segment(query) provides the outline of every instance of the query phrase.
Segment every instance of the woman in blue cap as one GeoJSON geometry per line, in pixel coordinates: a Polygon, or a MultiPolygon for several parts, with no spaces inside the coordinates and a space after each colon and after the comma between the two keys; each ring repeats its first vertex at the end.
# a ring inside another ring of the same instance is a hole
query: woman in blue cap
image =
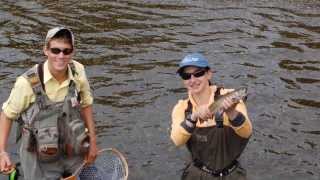
{"type": "Polygon", "coordinates": [[[184,57],[180,64],[177,72],[181,77],[188,92],[188,98],[184,100],[180,100],[173,109],[172,114],[172,121],[171,138],[177,147],[186,144],[187,148],[191,154],[192,162],[185,168],[181,180],[213,180],[217,179],[222,180],[246,180],[246,171],[241,168],[237,160],[245,148],[252,133],[252,126],[247,113],[246,107],[243,100],[236,104],[232,103],[231,99],[226,99],[222,105],[224,112],[218,117],[216,117],[209,111],[208,106],[214,102],[217,97],[233,90],[231,89],[226,89],[213,85],[210,81],[212,74],[208,61],[204,56],[198,53],[193,53],[184,57]],[[216,123],[216,118],[221,118],[223,123],[221,124],[216,123]]]}

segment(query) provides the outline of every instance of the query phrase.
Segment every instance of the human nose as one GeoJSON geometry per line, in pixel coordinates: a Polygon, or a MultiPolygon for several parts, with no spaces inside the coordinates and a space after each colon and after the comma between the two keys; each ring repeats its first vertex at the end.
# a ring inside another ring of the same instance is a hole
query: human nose
{"type": "Polygon", "coordinates": [[[189,80],[186,82],[190,85],[195,83],[195,77],[193,76],[191,76],[189,80]]]}
{"type": "Polygon", "coordinates": [[[62,51],[57,55],[59,58],[63,58],[65,56],[63,52],[62,51]]]}
{"type": "Polygon", "coordinates": [[[196,80],[196,77],[192,74],[190,78],[190,81],[192,81],[196,80]]]}

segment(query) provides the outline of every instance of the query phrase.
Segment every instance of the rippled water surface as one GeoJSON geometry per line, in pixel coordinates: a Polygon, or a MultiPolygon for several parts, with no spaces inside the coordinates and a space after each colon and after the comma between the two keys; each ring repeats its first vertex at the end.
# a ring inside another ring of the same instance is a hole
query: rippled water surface
{"type": "Polygon", "coordinates": [[[95,98],[94,104],[100,147],[115,147],[125,153],[129,163],[131,180],[160,179],[158,180],[178,179],[188,159],[188,154],[185,148],[175,148],[169,139],[170,117],[172,108],[178,99],[187,97],[180,80],[175,73],[178,63],[183,56],[190,52],[198,51],[205,54],[215,71],[213,82],[232,88],[243,86],[249,87],[250,94],[247,102],[248,108],[254,127],[254,133],[242,157],[243,162],[248,171],[248,176],[254,180],[320,180],[320,162],[320,2],[315,0],[287,1],[240,1],[186,0],[182,1],[166,0],[100,1],[64,0],[54,1],[43,0],[31,1],[19,1],[7,0],[0,2],[0,101],[5,101],[12,87],[16,77],[34,64],[44,60],[42,52],[43,40],[48,29],[54,26],[61,25],[71,28],[75,32],[77,52],[75,59],[86,65],[88,77],[91,83],[95,98]]]}

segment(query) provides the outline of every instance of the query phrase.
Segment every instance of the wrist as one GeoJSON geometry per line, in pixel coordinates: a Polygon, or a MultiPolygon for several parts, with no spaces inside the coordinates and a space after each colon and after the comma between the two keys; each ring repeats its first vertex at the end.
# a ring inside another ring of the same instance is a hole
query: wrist
{"type": "Polygon", "coordinates": [[[193,123],[196,123],[197,122],[197,118],[195,114],[193,113],[191,114],[189,114],[186,119],[187,120],[193,123]]]}
{"type": "Polygon", "coordinates": [[[185,119],[185,120],[181,122],[181,126],[189,133],[192,134],[196,126],[196,123],[194,123],[189,120],[185,119]]]}
{"type": "Polygon", "coordinates": [[[235,118],[231,120],[230,118],[230,121],[231,125],[235,127],[239,127],[240,126],[244,123],[246,119],[244,115],[242,113],[238,113],[236,117],[233,117],[235,118]]]}
{"type": "Polygon", "coordinates": [[[6,152],[6,148],[2,147],[0,149],[0,153],[5,152],[6,152]]]}
{"type": "Polygon", "coordinates": [[[3,155],[7,155],[9,154],[5,151],[0,151],[0,157],[5,156],[3,155]]]}
{"type": "Polygon", "coordinates": [[[89,135],[90,139],[91,144],[92,143],[96,143],[97,140],[95,135],[89,135]]]}
{"type": "Polygon", "coordinates": [[[226,111],[226,113],[230,121],[233,121],[239,114],[239,112],[235,110],[230,110],[232,111],[226,111]]]}
{"type": "Polygon", "coordinates": [[[94,130],[89,130],[87,127],[86,129],[86,133],[87,133],[89,137],[89,141],[92,142],[96,142],[96,135],[94,130]]]}

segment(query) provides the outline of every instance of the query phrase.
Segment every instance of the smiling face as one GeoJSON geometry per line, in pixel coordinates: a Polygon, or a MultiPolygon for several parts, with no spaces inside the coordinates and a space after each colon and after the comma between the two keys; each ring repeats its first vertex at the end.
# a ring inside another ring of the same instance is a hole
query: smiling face
{"type": "Polygon", "coordinates": [[[72,58],[74,53],[72,49],[72,45],[67,41],[63,39],[52,39],[45,48],[44,50],[44,54],[48,57],[48,66],[50,71],[52,75],[58,75],[65,74],[67,71],[68,65],[70,62],[72,58]]]}
{"type": "Polygon", "coordinates": [[[211,80],[212,72],[205,69],[192,66],[184,68],[184,69],[182,73],[183,74],[190,77],[190,79],[184,79],[183,82],[184,85],[190,93],[194,95],[199,94],[200,94],[206,90],[206,88],[210,88],[209,82],[210,78],[211,80]]]}

